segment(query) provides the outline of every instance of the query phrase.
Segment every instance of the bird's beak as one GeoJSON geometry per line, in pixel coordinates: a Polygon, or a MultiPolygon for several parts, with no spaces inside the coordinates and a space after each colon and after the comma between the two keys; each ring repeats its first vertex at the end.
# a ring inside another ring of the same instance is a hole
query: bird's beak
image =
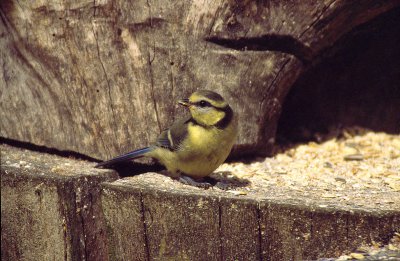
{"type": "Polygon", "coordinates": [[[179,100],[178,102],[181,106],[182,105],[186,107],[189,107],[191,105],[189,101],[189,99],[181,99],[183,100],[179,100]]]}

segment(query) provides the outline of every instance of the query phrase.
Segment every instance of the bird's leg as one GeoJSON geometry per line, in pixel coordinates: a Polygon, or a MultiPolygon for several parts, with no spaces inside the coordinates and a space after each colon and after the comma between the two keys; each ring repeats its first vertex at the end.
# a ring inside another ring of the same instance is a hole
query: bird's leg
{"type": "Polygon", "coordinates": [[[188,176],[182,175],[179,179],[180,182],[184,184],[193,186],[207,189],[211,187],[212,185],[210,183],[206,182],[197,181],[188,176]]]}

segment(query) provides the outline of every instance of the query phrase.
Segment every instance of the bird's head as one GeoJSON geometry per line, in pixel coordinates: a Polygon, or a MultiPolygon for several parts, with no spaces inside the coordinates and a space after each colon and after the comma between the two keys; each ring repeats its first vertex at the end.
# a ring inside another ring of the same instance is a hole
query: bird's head
{"type": "Polygon", "coordinates": [[[232,119],[233,113],[231,108],[228,103],[224,100],[222,96],[212,91],[204,90],[200,90],[195,92],[187,99],[182,99],[178,103],[189,108],[191,114],[194,121],[203,126],[209,126],[224,127],[232,119]]]}

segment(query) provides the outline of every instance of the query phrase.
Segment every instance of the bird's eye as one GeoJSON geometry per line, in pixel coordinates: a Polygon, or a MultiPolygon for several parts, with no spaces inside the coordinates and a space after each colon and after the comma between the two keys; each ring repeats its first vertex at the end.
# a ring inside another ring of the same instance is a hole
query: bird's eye
{"type": "Polygon", "coordinates": [[[211,105],[206,101],[203,100],[199,102],[199,106],[201,107],[205,107],[211,105]]]}

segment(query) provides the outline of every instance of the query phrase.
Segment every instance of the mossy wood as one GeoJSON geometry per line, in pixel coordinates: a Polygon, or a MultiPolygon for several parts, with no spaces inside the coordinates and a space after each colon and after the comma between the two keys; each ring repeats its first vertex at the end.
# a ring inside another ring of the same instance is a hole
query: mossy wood
{"type": "Polygon", "coordinates": [[[282,105],[288,90],[297,78],[321,52],[353,28],[399,5],[399,1],[388,0],[380,1],[365,0],[351,1],[340,0],[326,1],[190,1],[73,1],[40,1],[32,3],[28,1],[5,0],[0,2],[0,52],[2,72],[0,76],[1,104],[0,135],[7,138],[59,149],[78,152],[95,158],[106,159],[124,152],[147,145],[181,113],[174,101],[185,96],[197,89],[210,89],[219,92],[230,101],[239,115],[240,129],[237,151],[243,153],[254,151],[260,154],[268,153],[272,146],[282,105]]]}

